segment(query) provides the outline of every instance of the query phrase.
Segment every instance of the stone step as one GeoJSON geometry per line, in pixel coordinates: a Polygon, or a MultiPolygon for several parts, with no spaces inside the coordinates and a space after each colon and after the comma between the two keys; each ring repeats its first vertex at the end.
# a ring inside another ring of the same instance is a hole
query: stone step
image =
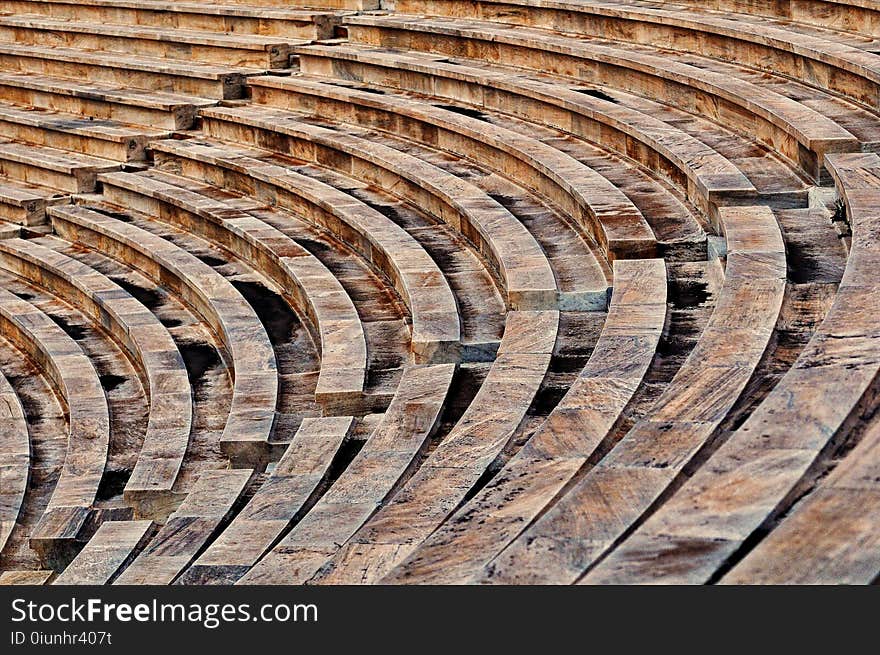
{"type": "Polygon", "coordinates": [[[245,76],[266,72],[253,69],[237,69],[230,66],[218,66],[182,60],[134,55],[120,57],[118,53],[96,52],[58,46],[25,45],[12,43],[0,43],[0,71],[52,76],[139,89],[168,93],[193,95],[201,98],[236,99],[243,97],[245,76]]]}
{"type": "Polygon", "coordinates": [[[6,178],[0,178],[0,219],[22,226],[33,226],[45,224],[46,220],[45,210],[48,205],[70,202],[67,194],[55,192],[51,190],[6,178]]]}
{"type": "Polygon", "coordinates": [[[169,132],[118,123],[111,120],[103,120],[34,108],[25,108],[0,102],[0,132],[6,138],[31,144],[42,145],[86,155],[119,162],[143,161],[146,157],[146,146],[149,141],[170,137],[169,132]]]}
{"type": "Polygon", "coordinates": [[[126,124],[147,126],[155,129],[176,130],[187,130],[193,128],[197,109],[217,104],[216,100],[164,92],[145,90],[99,83],[86,79],[71,79],[47,76],[35,73],[0,72],[0,97],[14,104],[88,117],[97,120],[108,120],[126,124]]]}
{"type": "Polygon", "coordinates": [[[262,68],[287,68],[289,64],[289,50],[291,45],[305,43],[301,40],[287,41],[282,38],[258,35],[217,33],[174,28],[166,29],[139,25],[135,26],[50,19],[38,16],[0,16],[0,42],[39,46],[48,45],[76,48],[107,53],[123,53],[130,55],[168,58],[223,65],[262,68]]]}
{"type": "Polygon", "coordinates": [[[113,161],[56,149],[45,146],[2,140],[0,144],[0,175],[19,181],[69,193],[87,193],[95,190],[98,173],[119,170],[121,165],[113,161]]]}
{"type": "Polygon", "coordinates": [[[172,4],[161,0],[7,0],[0,10],[0,14],[20,15],[24,14],[39,15],[54,19],[65,19],[96,23],[109,23],[225,33],[246,34],[311,40],[330,38],[341,17],[338,12],[289,8],[282,5],[275,7],[260,6],[257,2],[237,5],[201,2],[176,2],[172,4]]]}

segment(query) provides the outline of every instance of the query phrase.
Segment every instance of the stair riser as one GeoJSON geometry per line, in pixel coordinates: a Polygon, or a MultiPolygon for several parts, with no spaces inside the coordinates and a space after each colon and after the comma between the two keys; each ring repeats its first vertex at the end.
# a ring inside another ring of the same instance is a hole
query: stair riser
{"type": "Polygon", "coordinates": [[[123,123],[139,125],[160,129],[177,130],[186,130],[192,127],[195,119],[196,109],[192,106],[175,107],[169,110],[155,109],[101,100],[64,95],[41,90],[27,89],[0,82],[0,96],[9,102],[19,105],[28,106],[91,117],[98,120],[111,120],[123,123]]]}
{"type": "Polygon", "coordinates": [[[69,62],[38,57],[0,54],[0,70],[31,73],[75,79],[86,79],[92,82],[118,85],[133,88],[184,94],[217,99],[240,99],[244,94],[243,76],[231,73],[215,80],[176,75],[166,73],[115,68],[89,63],[69,62]]]}
{"type": "Polygon", "coordinates": [[[0,159],[0,174],[11,179],[70,193],[89,193],[95,191],[96,181],[96,173],[92,171],[78,170],[70,174],[60,172],[34,166],[29,164],[0,159]]]}
{"type": "Polygon", "coordinates": [[[265,50],[246,50],[230,47],[167,42],[149,39],[130,38],[70,32],[0,26],[0,42],[15,43],[27,45],[66,47],[105,52],[111,52],[167,58],[196,62],[258,68],[287,68],[289,59],[289,48],[285,45],[267,46],[265,50]]]}
{"type": "Polygon", "coordinates": [[[67,3],[39,2],[11,0],[4,3],[4,9],[14,14],[39,15],[55,19],[69,19],[81,22],[112,23],[123,25],[138,25],[171,29],[198,30],[212,32],[259,35],[312,40],[332,37],[335,20],[319,17],[313,22],[244,16],[226,16],[176,11],[161,11],[121,7],[101,7],[67,3]]]}
{"type": "Polygon", "coordinates": [[[51,130],[9,122],[0,119],[0,131],[5,137],[34,144],[47,146],[120,162],[144,161],[146,157],[145,150],[148,139],[144,137],[132,137],[120,142],[111,141],[55,130],[51,130]]]}

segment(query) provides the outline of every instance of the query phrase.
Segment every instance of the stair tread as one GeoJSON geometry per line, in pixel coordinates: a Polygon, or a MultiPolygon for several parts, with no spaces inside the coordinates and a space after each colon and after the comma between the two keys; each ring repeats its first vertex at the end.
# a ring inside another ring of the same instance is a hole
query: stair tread
{"type": "Polygon", "coordinates": [[[56,149],[50,147],[3,140],[0,144],[0,160],[4,159],[21,163],[26,163],[61,172],[70,172],[75,169],[81,169],[86,168],[98,171],[113,171],[119,169],[119,164],[109,160],[56,149]]]}
{"type": "Polygon", "coordinates": [[[212,99],[160,91],[145,90],[98,83],[88,80],[76,80],[36,74],[0,71],[0,84],[8,84],[29,89],[79,97],[86,99],[100,99],[108,101],[129,103],[169,111],[181,106],[192,106],[205,107],[215,105],[217,101],[212,99]]]}
{"type": "Polygon", "coordinates": [[[221,66],[193,61],[186,61],[169,58],[127,54],[124,60],[120,59],[119,53],[91,51],[73,48],[61,47],[24,45],[9,43],[0,43],[0,55],[27,56],[75,63],[99,65],[103,67],[171,74],[173,75],[216,80],[228,75],[253,75],[266,72],[260,69],[221,66]]]}
{"type": "Polygon", "coordinates": [[[129,125],[110,120],[95,120],[77,115],[34,108],[24,108],[0,102],[0,120],[50,130],[55,130],[106,141],[121,142],[134,137],[163,138],[169,135],[169,131],[139,126],[129,125]]]}
{"type": "Polygon", "coordinates": [[[176,43],[230,47],[240,49],[263,50],[273,46],[287,44],[304,44],[309,42],[302,39],[291,39],[269,36],[242,34],[219,33],[181,29],[169,29],[149,26],[100,23],[48,18],[37,15],[26,15],[6,16],[0,15],[0,27],[6,26],[16,28],[62,31],[123,38],[146,39],[176,43]]]}
{"type": "MultiPolygon", "coordinates": [[[[138,9],[177,13],[191,13],[269,18],[277,20],[313,21],[317,18],[352,13],[331,10],[286,8],[253,6],[229,4],[219,4],[200,2],[177,2],[170,4],[165,0],[52,0],[51,4],[67,4],[97,7],[138,9]]],[[[45,0],[32,0],[37,4],[46,4],[45,0]]]]}

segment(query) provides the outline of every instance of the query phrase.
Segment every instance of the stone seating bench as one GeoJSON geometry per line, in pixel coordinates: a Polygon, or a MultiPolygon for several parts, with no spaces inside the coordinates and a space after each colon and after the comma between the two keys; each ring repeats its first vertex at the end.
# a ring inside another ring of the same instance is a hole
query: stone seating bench
{"type": "Polygon", "coordinates": [[[248,565],[239,570],[226,568],[227,579],[232,574],[242,584],[303,584],[375,513],[417,464],[435,430],[449,392],[455,368],[454,363],[426,367],[410,367],[405,371],[396,394],[381,421],[350,464],[315,506],[259,562],[253,556],[240,561],[228,552],[221,551],[224,563],[248,565]]]}
{"type": "Polygon", "coordinates": [[[54,571],[38,570],[8,570],[0,573],[0,586],[19,585],[37,586],[45,584],[55,575],[54,571]]]}
{"type": "Polygon", "coordinates": [[[403,562],[382,579],[383,583],[431,584],[463,584],[475,575],[541,513],[597,452],[620,419],[624,410],[643,382],[656,353],[667,315],[667,291],[666,268],[662,259],[648,260],[619,260],[614,263],[614,286],[607,317],[595,348],[576,380],[545,421],[484,489],[459,509],[403,562]]]}
{"type": "Polygon", "coordinates": [[[69,202],[69,196],[44,188],[5,178],[0,178],[0,219],[23,226],[35,226],[44,224],[46,220],[45,210],[48,205],[69,202]]]}
{"type": "MultiPolygon", "coordinates": [[[[724,203],[736,202],[757,195],[756,189],[735,165],[720,154],[690,135],[646,114],[582,93],[576,89],[499,69],[471,66],[458,59],[455,64],[448,63],[439,55],[336,46],[297,47],[303,73],[333,76],[430,94],[511,114],[592,140],[640,163],[673,180],[696,206],[710,217],[724,203]]],[[[597,207],[598,219],[613,223],[615,209],[613,205],[607,208],[597,207]]]]}
{"type": "Polygon", "coordinates": [[[0,137],[0,175],[22,182],[68,193],[86,193],[94,191],[98,173],[117,170],[122,166],[117,162],[40,145],[28,144],[5,140],[0,137]]]}
{"type": "MultiPolygon", "coordinates": [[[[219,243],[278,284],[300,314],[306,318],[314,341],[321,354],[321,365],[315,395],[317,401],[329,408],[358,404],[363,398],[367,364],[367,349],[364,328],[350,296],[324,264],[301,245],[274,227],[247,212],[266,205],[244,198],[218,199],[210,195],[211,187],[187,178],[156,171],[141,173],[118,173],[101,177],[105,198],[117,205],[134,208],[141,212],[219,243]]],[[[229,452],[260,447],[259,443],[249,443],[254,439],[267,447],[266,435],[237,435],[230,430],[221,441],[229,452]]],[[[268,393],[264,383],[254,377],[250,394],[258,397],[257,387],[268,393]]]]}
{"type": "Polygon", "coordinates": [[[104,392],[93,365],[77,343],[47,315],[30,303],[2,288],[0,292],[0,325],[5,335],[32,358],[62,397],[67,408],[68,426],[66,455],[60,474],[45,510],[30,535],[30,544],[48,568],[61,569],[79,549],[88,529],[87,525],[104,471],[107,458],[110,435],[109,410],[104,392]]]}
{"type": "Polygon", "coordinates": [[[104,521],[78,555],[51,584],[58,585],[101,585],[111,583],[118,574],[136,555],[144,546],[152,535],[154,524],[148,519],[135,521],[104,521]]]}
{"type": "MultiPolygon", "coordinates": [[[[321,489],[329,483],[328,476],[353,428],[353,417],[305,418],[282,457],[266,481],[229,524],[187,570],[180,580],[184,584],[232,584],[242,577],[278,540],[293,521],[310,510],[318,500],[321,489]]],[[[361,480],[361,484],[369,484],[369,480],[361,480]]]]}
{"type": "Polygon", "coordinates": [[[30,476],[31,458],[31,445],[26,416],[21,401],[5,376],[0,373],[0,555],[4,549],[23,509],[24,498],[30,476]]]}
{"type": "Polygon", "coordinates": [[[801,0],[797,2],[778,2],[757,3],[747,0],[678,0],[677,4],[689,7],[693,5],[696,10],[709,10],[739,13],[755,16],[766,16],[771,18],[828,28],[865,34],[874,37],[880,37],[880,10],[873,0],[801,0]]]}
{"type": "Polygon", "coordinates": [[[566,493],[558,502],[529,527],[474,578],[485,583],[573,583],[627,531],[633,527],[683,472],[709,441],[742,394],[771,343],[784,298],[787,275],[785,245],[776,218],[766,206],[722,208],[720,216],[728,242],[723,284],[714,311],[693,350],[656,402],[651,412],[632,427],[627,434],[566,493]]]}
{"type": "Polygon", "coordinates": [[[265,148],[283,138],[288,142],[292,153],[305,160],[355,177],[367,183],[379,186],[403,200],[412,203],[433,217],[450,225],[468,239],[496,270],[499,284],[504,291],[508,306],[517,309],[530,309],[554,306],[560,300],[553,272],[540,246],[527,229],[500,204],[474,185],[416,157],[389,147],[301,121],[302,116],[274,108],[250,106],[246,112],[223,109],[203,114],[204,128],[210,136],[265,148]]]}
{"type": "Polygon", "coordinates": [[[118,162],[144,161],[145,157],[145,147],[150,140],[170,137],[170,132],[135,126],[121,124],[108,120],[93,120],[95,118],[38,109],[31,107],[24,108],[0,102],[0,130],[5,138],[35,144],[118,162]]]}
{"type": "MultiPolygon", "coordinates": [[[[847,436],[855,421],[876,401],[879,364],[873,350],[880,326],[875,308],[877,296],[875,268],[880,252],[875,237],[880,220],[880,157],[874,153],[829,155],[829,163],[854,236],[844,275],[830,310],[789,371],[739,429],[735,431],[680,490],[587,579],[622,581],[641,574],[663,582],[702,583],[719,575],[746,552],[744,544],[761,529],[770,527],[821,474],[826,456],[847,436]]],[[[784,575],[786,579],[813,582],[873,579],[877,574],[862,567],[876,561],[875,526],[868,517],[876,517],[876,484],[870,485],[872,467],[876,472],[875,430],[870,429],[863,440],[789,517],[748,555],[722,579],[731,582],[771,582],[784,575]],[[828,552],[841,547],[840,568],[827,563],[828,552]],[[866,521],[855,521],[851,512],[855,508],[866,521]],[[858,496],[856,505],[845,508],[843,501],[850,503],[858,496]],[[783,551],[788,562],[780,569],[783,551]]]]}
{"type": "MultiPolygon", "coordinates": [[[[548,370],[557,335],[560,313],[553,311],[509,312],[499,353],[480,389],[461,418],[414,474],[381,509],[360,528],[314,577],[311,581],[329,584],[346,583],[376,583],[407,557],[448,518],[490,468],[516,433],[535,397],[548,370]]],[[[295,558],[297,553],[289,554],[281,546],[275,551],[295,558]]]]}
{"type": "Polygon", "coordinates": [[[193,413],[190,387],[184,360],[171,336],[155,315],[113,281],[90,267],[48,247],[32,241],[14,239],[0,241],[0,266],[64,299],[111,333],[142,371],[149,397],[149,416],[143,443],[137,461],[124,489],[124,499],[134,507],[137,518],[165,519],[182,497],[176,484],[189,444],[193,413]]]}
{"type": "Polygon", "coordinates": [[[93,248],[136,268],[157,283],[169,287],[198,313],[218,335],[228,354],[230,367],[234,372],[232,403],[221,438],[234,462],[248,461],[265,462],[270,456],[268,441],[274,423],[278,389],[277,368],[273,348],[265,329],[252,307],[227,279],[193,255],[175,245],[136,226],[81,206],[55,206],[49,210],[54,231],[65,240],[93,248]]]}
{"type": "Polygon", "coordinates": [[[0,96],[11,103],[82,116],[87,116],[99,121],[107,120],[132,125],[140,125],[163,130],[187,130],[193,128],[197,108],[214,105],[218,101],[185,95],[116,86],[109,84],[97,83],[87,79],[68,79],[32,73],[0,72],[0,96]]]}
{"type": "Polygon", "coordinates": [[[631,92],[719,121],[755,138],[782,155],[816,182],[828,176],[822,163],[825,152],[859,151],[859,143],[855,136],[833,121],[806,105],[775,92],[769,87],[752,84],[737,78],[676,61],[667,56],[637,51],[616,44],[554,34],[528,28],[512,28],[483,22],[414,20],[403,17],[371,18],[367,29],[361,27],[360,18],[354,18],[350,31],[351,41],[383,45],[394,43],[397,47],[455,55],[465,52],[472,58],[498,64],[515,63],[516,67],[572,78],[582,82],[631,92]]]}
{"type": "Polygon", "coordinates": [[[24,73],[83,80],[93,83],[114,85],[129,89],[139,89],[221,100],[242,98],[244,92],[244,80],[246,76],[261,73],[259,69],[245,69],[138,55],[120,56],[116,53],[82,50],[57,46],[33,45],[0,42],[0,72],[24,73]]]}
{"type": "Polygon", "coordinates": [[[13,14],[39,15],[54,19],[75,20],[95,24],[110,23],[226,33],[246,34],[309,40],[331,38],[339,19],[339,13],[319,10],[298,10],[294,8],[266,7],[249,0],[248,4],[228,4],[209,2],[177,2],[170,4],[161,0],[8,0],[4,4],[3,11],[13,14]]]}
{"type": "Polygon", "coordinates": [[[690,10],[681,7],[589,0],[405,0],[396,3],[396,11],[402,13],[474,18],[608,38],[703,54],[781,73],[847,96],[876,108],[880,107],[880,56],[857,46],[865,40],[840,31],[823,37],[775,24],[763,18],[738,14],[734,16],[690,10]]]}
{"type": "Polygon", "coordinates": [[[877,483],[880,472],[878,452],[880,437],[875,421],[860,442],[837,466],[835,470],[776,526],[770,534],[718,581],[722,584],[829,584],[868,585],[875,581],[880,570],[880,547],[876,527],[880,521],[880,494],[877,483]]]}
{"type": "Polygon", "coordinates": [[[320,228],[327,229],[379,269],[391,282],[409,308],[412,319],[411,347],[416,363],[438,363],[444,361],[457,361],[460,349],[461,331],[456,300],[441,270],[419,243],[402,228],[376,209],[328,184],[260,158],[268,153],[199,140],[173,141],[156,142],[151,145],[157,167],[181,171],[188,177],[207,183],[221,174],[225,185],[247,190],[249,196],[289,210],[320,228]]]}
{"type": "Polygon", "coordinates": [[[568,216],[587,229],[610,257],[638,257],[653,254],[656,248],[654,236],[641,213],[623,193],[599,174],[570,156],[538,140],[481,120],[399,95],[378,94],[337,81],[331,83],[314,78],[296,76],[284,78],[259,77],[249,80],[253,98],[256,104],[315,113],[326,119],[372,127],[431,145],[472,159],[502,172],[518,183],[534,190],[560,207],[568,216]],[[604,200],[604,216],[592,205],[598,197],[604,200]]]}
{"type": "Polygon", "coordinates": [[[125,25],[23,15],[7,16],[0,14],[0,42],[37,46],[53,43],[62,47],[96,51],[109,55],[120,52],[128,55],[178,59],[185,52],[184,60],[226,66],[271,69],[289,67],[289,45],[305,41],[301,40],[289,41],[280,37],[233,33],[216,33],[207,31],[157,27],[145,25],[125,25]]]}
{"type": "Polygon", "coordinates": [[[253,477],[253,471],[249,469],[229,469],[225,470],[209,470],[202,473],[183,501],[132,563],[116,578],[113,584],[141,585],[171,585],[175,580],[211,540],[234,513],[253,477]]]}

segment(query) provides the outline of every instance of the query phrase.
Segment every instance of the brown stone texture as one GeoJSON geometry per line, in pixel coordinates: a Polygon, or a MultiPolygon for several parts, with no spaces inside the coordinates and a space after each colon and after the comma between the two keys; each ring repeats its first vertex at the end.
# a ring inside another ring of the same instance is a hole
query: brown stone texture
{"type": "Polygon", "coordinates": [[[870,0],[709,0],[222,0],[6,0],[0,17],[0,584],[872,584],[880,577],[880,475],[878,267],[880,252],[880,9],[870,0]]]}

